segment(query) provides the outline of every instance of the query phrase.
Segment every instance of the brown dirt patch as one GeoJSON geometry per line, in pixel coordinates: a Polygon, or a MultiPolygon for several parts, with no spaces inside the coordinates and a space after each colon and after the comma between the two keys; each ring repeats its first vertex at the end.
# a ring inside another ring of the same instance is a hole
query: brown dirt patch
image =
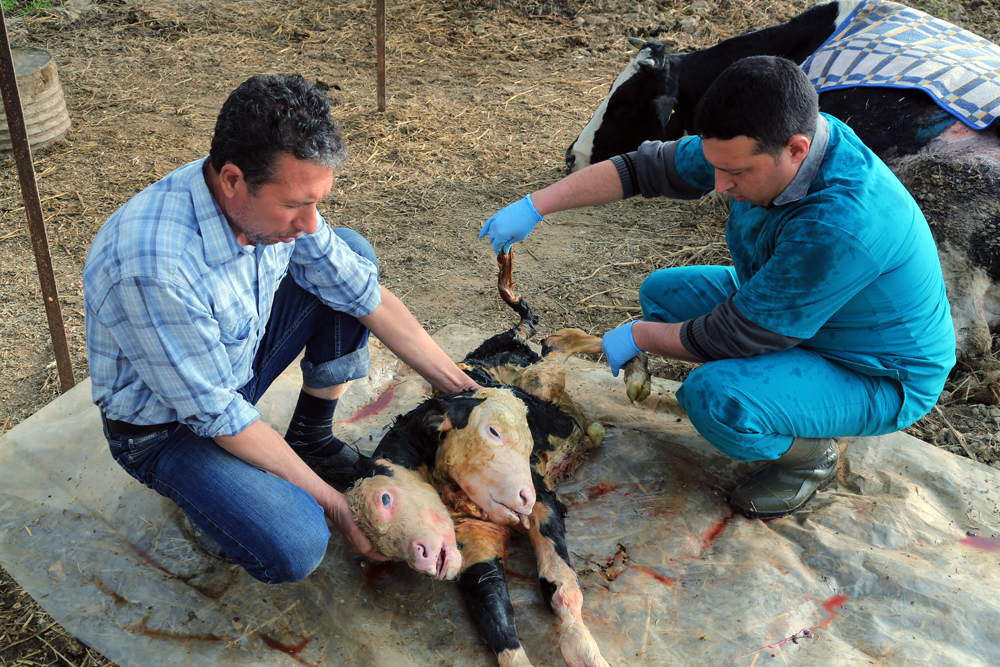
{"type": "MultiPolygon", "coordinates": [[[[20,0],[6,21],[11,43],[43,47],[54,53],[73,125],[66,140],[34,152],[35,167],[77,380],[86,378],[81,277],[87,247],[105,218],[132,195],[176,167],[206,154],[216,112],[230,90],[252,73],[295,72],[325,83],[353,156],[323,210],[329,220],[365,233],[379,253],[385,285],[400,295],[430,331],[455,321],[495,332],[512,325],[512,315],[496,296],[494,256],[476,233],[492,211],[563,175],[563,154],[632,52],[625,36],[654,36],[680,52],[702,48],[734,35],[785,20],[813,4],[806,1],[556,0],[402,1],[388,3],[388,112],[375,111],[374,1],[194,0],[101,0],[89,6],[75,0],[21,15],[26,3],[20,0]]],[[[520,246],[514,275],[540,317],[543,334],[570,325],[599,334],[639,314],[636,291],[644,275],[664,266],[725,261],[721,208],[710,200],[697,203],[628,201],[595,210],[555,215],[520,246]]],[[[57,397],[59,385],[13,161],[0,156],[0,434],[57,397]]],[[[909,431],[956,453],[996,464],[1000,410],[991,391],[995,356],[958,369],[940,408],[909,431]]],[[[25,664],[90,666],[111,664],[65,633],[0,569],[0,666],[25,664]]],[[[1000,14],[989,0],[912,2],[995,41],[1000,41],[1000,14]]],[[[657,374],[683,379],[688,365],[659,362],[657,374]]]]}

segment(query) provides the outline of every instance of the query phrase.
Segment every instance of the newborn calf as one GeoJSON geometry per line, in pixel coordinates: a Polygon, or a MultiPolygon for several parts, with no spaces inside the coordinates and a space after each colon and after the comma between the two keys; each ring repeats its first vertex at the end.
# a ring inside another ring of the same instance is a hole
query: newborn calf
{"type": "Polygon", "coordinates": [[[603,427],[590,419],[564,392],[563,361],[576,352],[600,352],[602,340],[574,329],[560,331],[543,343],[543,357],[539,357],[523,341],[534,332],[534,318],[521,298],[522,324],[485,342],[459,365],[484,389],[433,397],[398,419],[370,458],[356,467],[358,478],[348,494],[356,520],[380,552],[438,578],[457,578],[482,637],[495,652],[501,665],[531,666],[515,630],[513,606],[506,585],[504,564],[509,540],[517,532],[527,535],[535,552],[543,595],[561,622],[560,647],[566,663],[573,667],[607,667],[598,647],[582,620],[582,593],[565,544],[564,507],[552,489],[581,464],[588,451],[603,440],[603,427]]]}

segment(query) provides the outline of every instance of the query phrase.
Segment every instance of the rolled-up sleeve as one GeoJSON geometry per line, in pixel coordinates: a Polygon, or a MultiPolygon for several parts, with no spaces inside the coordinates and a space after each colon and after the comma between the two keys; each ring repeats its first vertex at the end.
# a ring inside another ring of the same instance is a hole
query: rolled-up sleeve
{"type": "Polygon", "coordinates": [[[296,239],[288,270],[296,282],[303,288],[316,296],[329,307],[355,317],[362,317],[371,313],[381,302],[381,290],[378,280],[377,266],[353,252],[347,244],[336,235],[326,222],[321,219],[316,233],[296,239]]]}
{"type": "Polygon", "coordinates": [[[670,142],[648,141],[641,144],[638,150],[612,158],[622,183],[624,198],[640,195],[646,198],[659,197],[687,200],[701,198],[712,190],[713,184],[711,180],[706,188],[688,181],[678,168],[677,160],[679,150],[681,155],[687,157],[688,151],[689,138],[670,142]]]}

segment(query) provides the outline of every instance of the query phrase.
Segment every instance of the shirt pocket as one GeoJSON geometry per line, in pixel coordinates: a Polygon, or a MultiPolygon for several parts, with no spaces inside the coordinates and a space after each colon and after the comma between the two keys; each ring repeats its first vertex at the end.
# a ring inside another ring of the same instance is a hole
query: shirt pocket
{"type": "Polygon", "coordinates": [[[255,305],[250,302],[252,295],[248,293],[241,295],[234,288],[218,296],[214,305],[213,313],[219,328],[221,342],[226,346],[239,345],[247,341],[254,329],[257,317],[255,305]]]}
{"type": "Polygon", "coordinates": [[[254,318],[245,318],[232,321],[224,320],[219,320],[220,339],[223,344],[227,346],[232,345],[238,345],[246,342],[254,328],[254,318]]]}

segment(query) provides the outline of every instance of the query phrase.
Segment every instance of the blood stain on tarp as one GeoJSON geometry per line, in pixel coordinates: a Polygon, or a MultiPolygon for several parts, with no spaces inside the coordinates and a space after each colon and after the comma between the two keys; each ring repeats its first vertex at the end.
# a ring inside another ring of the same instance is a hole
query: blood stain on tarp
{"type": "Polygon", "coordinates": [[[529,576],[515,571],[505,567],[505,576],[508,578],[512,578],[522,580],[529,580],[533,578],[529,576]]]}
{"type": "Polygon", "coordinates": [[[97,576],[90,578],[99,591],[112,598],[115,606],[119,608],[125,605],[131,604],[132,603],[97,576]]]}
{"type": "Polygon", "coordinates": [[[582,493],[586,494],[586,501],[591,501],[613,492],[617,490],[619,487],[606,484],[602,482],[583,490],[582,493]]]}
{"type": "Polygon", "coordinates": [[[365,406],[347,420],[346,423],[353,424],[379,413],[388,406],[394,396],[397,385],[392,385],[373,402],[365,406]]]}
{"type": "Polygon", "coordinates": [[[714,544],[714,542],[718,539],[728,526],[730,522],[735,516],[735,511],[727,516],[713,523],[701,536],[702,546],[701,556],[714,544]]]}
{"type": "Polygon", "coordinates": [[[256,633],[268,648],[285,654],[304,664],[309,664],[297,656],[306,648],[310,641],[308,637],[301,636],[300,641],[294,644],[286,644],[275,639],[262,632],[256,633]]]}
{"type": "Polygon", "coordinates": [[[822,607],[827,611],[829,615],[822,623],[815,627],[819,629],[826,629],[830,624],[838,615],[837,610],[842,607],[845,602],[849,599],[849,596],[842,594],[831,597],[831,598],[822,603],[822,607]]]}
{"type": "Polygon", "coordinates": [[[210,586],[191,583],[197,574],[181,575],[172,572],[157,562],[148,552],[129,542],[121,541],[143,562],[165,574],[167,577],[184,583],[208,598],[216,600],[220,599],[238,575],[238,570],[231,568],[227,582],[223,581],[215,588],[210,586]]]}
{"type": "Polygon", "coordinates": [[[151,557],[148,552],[129,542],[123,541],[124,544],[143,562],[164,573],[169,577],[180,581],[187,584],[195,575],[180,576],[174,573],[165,568],[151,557]]]}
{"type": "Polygon", "coordinates": [[[990,552],[1000,551],[1000,538],[991,538],[983,537],[970,533],[966,537],[957,541],[960,543],[983,551],[990,552]]]}
{"type": "Polygon", "coordinates": [[[652,569],[646,566],[635,564],[634,563],[629,565],[630,568],[633,568],[650,576],[661,583],[667,586],[671,586],[678,580],[660,574],[652,569]]]}
{"type": "Polygon", "coordinates": [[[365,571],[365,581],[368,587],[373,590],[379,590],[379,579],[385,574],[391,572],[394,568],[394,564],[391,560],[368,565],[365,571]]]}
{"type": "Polygon", "coordinates": [[[146,615],[137,623],[124,629],[128,632],[154,639],[165,639],[173,641],[193,641],[216,642],[226,641],[226,638],[211,633],[189,634],[178,633],[155,629],[151,629],[147,625],[150,616],[146,615]]]}

